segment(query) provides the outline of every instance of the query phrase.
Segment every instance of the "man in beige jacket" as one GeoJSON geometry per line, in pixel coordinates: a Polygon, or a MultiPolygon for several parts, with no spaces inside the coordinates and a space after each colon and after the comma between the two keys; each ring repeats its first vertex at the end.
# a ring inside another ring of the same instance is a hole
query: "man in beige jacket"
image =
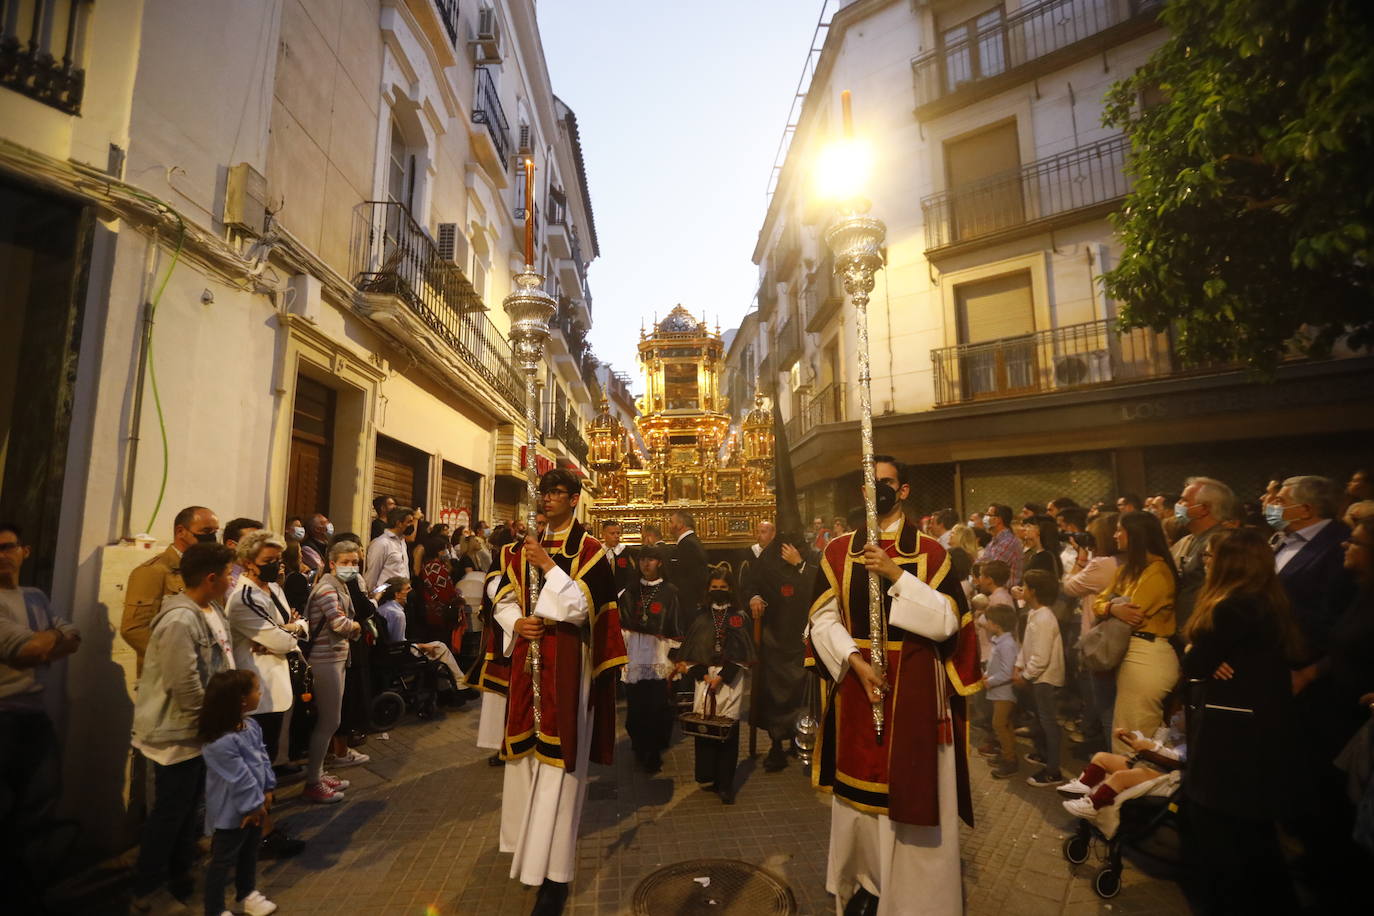
{"type": "Polygon", "coordinates": [[[135,650],[137,658],[137,673],[142,674],[145,654],[151,634],[150,624],[160,608],[163,597],[183,592],[184,586],[180,572],[180,558],[189,545],[199,542],[215,542],[219,527],[218,518],[212,510],[201,506],[191,506],[180,511],[174,519],[174,536],[172,544],[162,553],[137,567],[130,575],[126,589],[125,602],[119,635],[135,650]]]}

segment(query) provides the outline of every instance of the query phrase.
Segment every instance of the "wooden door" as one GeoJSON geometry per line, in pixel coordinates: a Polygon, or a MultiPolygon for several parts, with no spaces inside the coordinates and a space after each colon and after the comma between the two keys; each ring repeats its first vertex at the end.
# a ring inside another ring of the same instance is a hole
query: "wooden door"
{"type": "Polygon", "coordinates": [[[304,376],[298,376],[294,409],[288,473],[286,514],[307,518],[316,513],[329,514],[330,484],[333,451],[332,446],[336,393],[321,383],[304,376]]]}

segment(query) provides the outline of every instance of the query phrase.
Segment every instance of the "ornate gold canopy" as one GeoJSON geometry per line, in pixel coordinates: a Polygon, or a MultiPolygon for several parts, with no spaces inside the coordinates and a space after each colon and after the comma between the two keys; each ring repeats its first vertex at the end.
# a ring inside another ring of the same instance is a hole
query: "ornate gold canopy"
{"type": "Polygon", "coordinates": [[[751,453],[747,462],[738,452],[736,437],[731,434],[728,399],[720,393],[720,373],[723,367],[723,343],[718,329],[712,331],[680,304],[648,331],[641,330],[639,357],[644,383],[636,425],[647,449],[643,468],[627,467],[622,447],[613,453],[609,442],[616,437],[609,413],[593,422],[593,436],[601,434],[608,466],[601,478],[601,494],[589,513],[597,524],[609,518],[621,521],[626,542],[638,544],[643,524],[665,525],[669,512],[683,508],[695,516],[697,533],[708,547],[744,546],[752,542],[756,522],[773,519],[771,416],[768,424],[745,430],[751,453]]]}

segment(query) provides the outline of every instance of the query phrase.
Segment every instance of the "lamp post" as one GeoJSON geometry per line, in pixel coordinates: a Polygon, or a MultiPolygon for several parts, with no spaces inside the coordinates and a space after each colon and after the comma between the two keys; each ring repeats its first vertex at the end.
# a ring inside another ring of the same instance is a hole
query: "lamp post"
{"type": "MultiPolygon", "coordinates": [[[[537,378],[550,333],[549,322],[558,309],[555,300],[542,289],[545,278],[536,271],[534,263],[534,228],[532,219],[534,204],[534,164],[532,159],[526,159],[525,234],[525,269],[514,277],[515,289],[503,300],[503,307],[510,318],[509,336],[515,361],[525,373],[526,468],[529,503],[527,530],[538,538],[536,515],[539,497],[536,457],[537,429],[537,378]]],[[[527,660],[531,677],[534,730],[537,736],[542,730],[541,643],[536,639],[530,641],[527,660]]],[[[541,577],[526,560],[525,576],[527,587],[526,615],[532,615],[539,596],[541,577]]]]}
{"type": "MultiPolygon", "coordinates": [[[[866,215],[870,204],[857,193],[867,175],[865,149],[853,136],[851,97],[847,89],[841,95],[845,138],[824,155],[822,166],[831,172],[821,177],[832,187],[845,215],[827,231],[824,238],[834,255],[834,271],[854,305],[857,346],[861,447],[864,479],[865,517],[868,543],[877,544],[879,535],[876,502],[870,364],[867,309],[877,270],[882,267],[882,247],[887,229],[882,221],[866,215]]],[[[870,663],[876,675],[885,679],[887,671],[887,621],[883,613],[882,588],[877,572],[868,573],[870,663]]],[[[884,731],[883,696],[873,703],[873,721],[880,742],[884,731]]]]}

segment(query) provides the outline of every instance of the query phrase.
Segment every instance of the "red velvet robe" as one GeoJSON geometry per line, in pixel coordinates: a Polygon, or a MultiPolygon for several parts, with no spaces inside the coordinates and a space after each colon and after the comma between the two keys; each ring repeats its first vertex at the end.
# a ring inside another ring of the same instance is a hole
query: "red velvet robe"
{"type": "MultiPolygon", "coordinates": [[[[870,700],[856,677],[848,675],[822,692],[823,708],[812,782],[860,810],[887,815],[895,822],[926,826],[939,826],[938,745],[952,742],[956,750],[957,787],[960,817],[972,827],[973,821],[967,754],[967,729],[964,697],[980,689],[981,672],[976,635],[962,588],[951,576],[945,549],[936,540],[920,534],[915,526],[904,522],[896,541],[885,539],[879,542],[900,567],[952,599],[961,624],[955,634],[940,644],[889,624],[887,654],[889,692],[884,699],[885,729],[881,745],[877,743],[870,700]]],[[[867,573],[862,560],[863,532],[833,538],[825,549],[816,580],[811,615],[836,598],[840,616],[866,661],[870,659],[867,573]]],[[[883,580],[884,614],[890,613],[889,581],[883,580]]],[[[831,673],[820,663],[817,667],[827,683],[831,673]]],[[[808,645],[808,665],[816,662],[808,645]]]]}
{"type": "Polygon", "coordinates": [[[493,608],[486,589],[493,578],[500,578],[502,571],[499,565],[487,575],[483,590],[481,612],[483,630],[479,661],[465,674],[464,681],[466,686],[507,697],[510,673],[510,661],[504,651],[504,633],[494,619],[492,612],[493,608]]]}
{"type": "MultiPolygon", "coordinates": [[[[591,740],[590,760],[604,764],[612,763],[615,737],[615,686],[617,669],[627,661],[615,593],[614,574],[601,543],[574,520],[565,545],[547,541],[543,544],[552,559],[582,590],[590,611],[585,627],[590,640],[592,670],[589,703],[593,723],[591,736],[577,734],[577,707],[583,675],[584,627],[560,622],[541,637],[541,734],[535,735],[533,719],[533,690],[530,672],[526,670],[529,641],[517,637],[510,658],[506,738],[502,756],[510,761],[534,753],[541,762],[574,771],[578,741],[591,740]]],[[[501,578],[494,604],[512,591],[523,613],[528,613],[523,541],[503,547],[500,566],[501,578]]]]}

